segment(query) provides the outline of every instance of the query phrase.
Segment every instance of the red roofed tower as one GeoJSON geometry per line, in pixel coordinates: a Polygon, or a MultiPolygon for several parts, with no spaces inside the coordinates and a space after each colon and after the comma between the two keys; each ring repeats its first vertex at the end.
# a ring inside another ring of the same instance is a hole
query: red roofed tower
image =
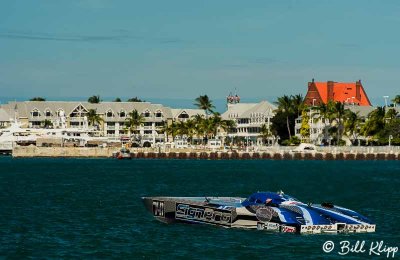
{"type": "Polygon", "coordinates": [[[354,83],[327,81],[329,82],[314,82],[314,78],[312,81],[308,83],[308,91],[305,98],[305,103],[308,105],[318,105],[323,103],[325,104],[331,101],[337,101],[348,104],[353,104],[361,106],[372,106],[372,105],[362,85],[360,80],[354,83]]]}

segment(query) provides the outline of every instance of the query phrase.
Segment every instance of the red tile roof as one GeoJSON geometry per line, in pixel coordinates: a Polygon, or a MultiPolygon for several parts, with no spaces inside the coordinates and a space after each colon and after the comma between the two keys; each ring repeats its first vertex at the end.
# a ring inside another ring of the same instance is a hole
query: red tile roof
{"type": "Polygon", "coordinates": [[[312,104],[312,99],[317,99],[317,103],[326,103],[331,100],[346,103],[354,103],[361,106],[371,106],[371,104],[362,85],[360,81],[354,83],[342,82],[334,82],[309,82],[309,88],[308,92],[306,96],[306,103],[312,104]],[[331,88],[331,93],[329,93],[329,84],[331,88]],[[318,92],[319,96],[315,94],[315,90],[318,92]]]}

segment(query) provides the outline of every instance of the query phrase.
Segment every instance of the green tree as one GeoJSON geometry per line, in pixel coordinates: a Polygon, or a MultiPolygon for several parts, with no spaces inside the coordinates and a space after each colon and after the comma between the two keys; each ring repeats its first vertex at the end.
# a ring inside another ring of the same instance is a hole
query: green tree
{"type": "Polygon", "coordinates": [[[295,112],[293,106],[292,100],[290,96],[285,95],[283,96],[278,98],[277,102],[278,108],[277,110],[283,114],[286,118],[286,125],[289,138],[290,140],[291,136],[291,132],[289,120],[291,114],[295,112]]]}
{"type": "Polygon", "coordinates": [[[125,125],[127,129],[128,129],[130,133],[134,133],[137,134],[138,128],[138,127],[143,125],[145,121],[145,120],[144,116],[139,113],[135,108],[133,111],[129,113],[127,118],[125,120],[125,125]]]}
{"type": "Polygon", "coordinates": [[[122,100],[118,97],[112,102],[122,102],[122,100]]]}
{"type": "Polygon", "coordinates": [[[389,108],[391,109],[387,109],[389,110],[387,111],[385,116],[386,118],[391,120],[397,117],[398,113],[394,108],[389,108]]]}
{"type": "Polygon", "coordinates": [[[353,144],[354,144],[358,137],[360,133],[361,129],[361,120],[357,113],[350,111],[352,110],[347,110],[345,116],[346,119],[344,125],[344,132],[348,137],[352,139],[353,144]]]}
{"type": "Polygon", "coordinates": [[[309,113],[305,110],[303,110],[302,115],[302,121],[300,130],[300,134],[302,138],[308,141],[310,140],[310,126],[309,122],[310,120],[309,113]]]}
{"type": "Polygon", "coordinates": [[[97,95],[94,95],[90,97],[89,96],[88,101],[89,103],[96,104],[101,102],[100,97],[99,95],[95,96],[97,95]]]}
{"type": "Polygon", "coordinates": [[[304,103],[304,99],[302,95],[300,94],[296,94],[298,95],[291,96],[291,101],[293,108],[293,112],[299,117],[302,112],[306,107],[306,105],[304,103]]]}
{"type": "Polygon", "coordinates": [[[182,121],[178,121],[176,124],[176,131],[177,135],[181,136],[182,139],[183,137],[188,135],[188,130],[186,122],[182,121]]]}
{"type": "Polygon", "coordinates": [[[170,124],[169,124],[166,122],[164,122],[164,124],[162,128],[161,127],[161,132],[164,133],[167,141],[169,140],[169,135],[171,135],[173,139],[174,140],[176,133],[176,124],[177,123],[173,122],[170,124]]]}
{"type": "Polygon", "coordinates": [[[89,125],[94,126],[99,126],[100,124],[103,120],[100,116],[101,115],[98,115],[96,110],[94,109],[89,109],[87,115],[87,117],[89,125]]]}
{"type": "Polygon", "coordinates": [[[344,106],[344,103],[340,102],[335,102],[333,108],[333,114],[338,125],[337,127],[338,129],[338,141],[340,145],[340,143],[342,138],[342,134],[344,129],[344,125],[343,127],[345,116],[346,110],[344,106]]]}
{"type": "Polygon", "coordinates": [[[43,121],[43,127],[45,128],[49,128],[53,127],[53,124],[50,120],[46,119],[43,121]]]}
{"type": "Polygon", "coordinates": [[[205,135],[204,122],[205,120],[203,116],[198,114],[196,115],[195,115],[193,119],[192,119],[195,126],[195,130],[196,136],[201,138],[203,140],[205,135]]]}
{"type": "Polygon", "coordinates": [[[129,102],[145,102],[145,101],[140,99],[137,97],[132,97],[134,98],[130,98],[126,101],[129,102]]]}
{"type": "Polygon", "coordinates": [[[400,105],[400,95],[396,95],[394,99],[392,99],[392,102],[396,105],[394,106],[399,105],[400,105]]]}
{"type": "Polygon", "coordinates": [[[33,97],[35,98],[31,98],[30,101],[46,101],[46,99],[42,97],[33,97]]]}
{"type": "Polygon", "coordinates": [[[262,124],[264,125],[261,125],[259,136],[260,137],[262,138],[263,144],[267,144],[266,143],[268,139],[268,138],[272,137],[272,134],[270,130],[266,124],[262,124]]]}
{"type": "Polygon", "coordinates": [[[202,109],[205,111],[206,115],[213,113],[213,109],[216,107],[212,104],[212,102],[207,95],[201,95],[195,99],[196,103],[194,105],[201,109],[202,109]]]}
{"type": "Polygon", "coordinates": [[[377,107],[376,109],[369,113],[368,118],[368,119],[362,128],[362,134],[367,137],[372,137],[378,135],[380,131],[384,128],[385,124],[385,108],[383,107],[377,107]]]}

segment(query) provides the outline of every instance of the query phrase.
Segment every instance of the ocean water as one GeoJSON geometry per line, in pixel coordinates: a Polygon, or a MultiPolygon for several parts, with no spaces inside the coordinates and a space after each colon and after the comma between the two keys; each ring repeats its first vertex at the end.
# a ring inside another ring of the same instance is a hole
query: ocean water
{"type": "MultiPolygon", "coordinates": [[[[177,160],[141,160],[121,161],[110,159],[15,159],[8,157],[0,157],[0,257],[23,258],[152,258],[237,259],[312,258],[347,259],[368,257],[370,244],[383,240],[383,246],[400,247],[400,161],[273,161],[269,160],[235,161],[177,160]],[[144,209],[140,197],[145,196],[167,195],[174,196],[247,196],[254,191],[281,190],[305,202],[320,202],[327,201],[356,210],[377,222],[377,232],[368,234],[308,235],[270,233],[254,230],[228,229],[206,225],[164,224],[157,221],[144,209]],[[345,257],[339,255],[341,241],[348,241],[352,245],[359,241],[365,241],[364,252],[349,252],[345,257]],[[335,247],[329,254],[323,251],[322,246],[327,240],[335,242],[335,247]]],[[[387,258],[385,252],[381,257],[387,258]]]]}

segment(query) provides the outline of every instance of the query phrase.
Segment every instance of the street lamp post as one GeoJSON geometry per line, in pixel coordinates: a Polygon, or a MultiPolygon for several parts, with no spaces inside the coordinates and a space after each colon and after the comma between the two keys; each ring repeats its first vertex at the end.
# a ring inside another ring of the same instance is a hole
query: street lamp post
{"type": "Polygon", "coordinates": [[[387,104],[387,98],[388,100],[389,96],[383,96],[383,97],[385,100],[385,107],[389,106],[387,104]]]}

